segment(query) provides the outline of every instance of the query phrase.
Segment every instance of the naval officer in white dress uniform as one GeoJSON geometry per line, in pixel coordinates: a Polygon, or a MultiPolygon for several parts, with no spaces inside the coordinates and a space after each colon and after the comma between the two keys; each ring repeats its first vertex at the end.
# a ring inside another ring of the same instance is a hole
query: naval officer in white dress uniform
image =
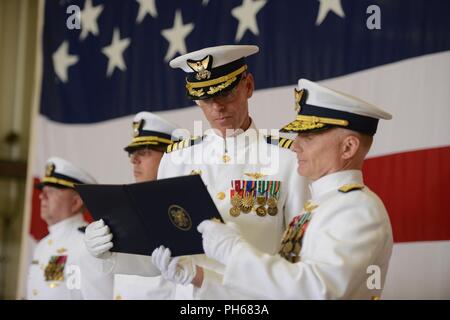
{"type": "Polygon", "coordinates": [[[38,243],[35,249],[32,262],[29,268],[27,287],[27,299],[52,300],[87,299],[110,299],[112,291],[112,276],[106,275],[102,272],[102,265],[101,261],[91,256],[83,243],[84,229],[87,224],[82,215],[83,207],[83,201],[74,189],[74,184],[92,184],[97,182],[89,174],[64,159],[53,157],[47,160],[46,173],[39,186],[42,190],[40,195],[41,205],[41,216],[48,225],[49,234],[38,243]]]}
{"type": "MultiPolygon", "coordinates": [[[[257,46],[221,46],[204,49],[181,56],[171,61],[169,65],[187,72],[186,85],[187,96],[195,101],[204,113],[212,128],[202,136],[168,147],[168,153],[162,160],[158,174],[159,179],[194,173],[200,174],[208,189],[224,221],[233,222],[247,241],[260,250],[269,254],[275,254],[278,249],[278,243],[288,223],[301,208],[307,196],[306,179],[291,172],[296,163],[295,155],[290,149],[293,141],[282,137],[274,138],[257,129],[248,112],[248,99],[252,96],[254,88],[254,78],[247,68],[245,57],[258,52],[257,46]]],[[[182,258],[173,264],[171,269],[176,272],[162,272],[164,277],[181,284],[189,284],[198,277],[202,279],[202,286],[191,286],[194,299],[251,299],[251,296],[222,286],[223,265],[200,254],[192,259],[182,258]]],[[[160,268],[160,264],[167,260],[167,256],[155,256],[154,264],[160,268]]]]}
{"type": "Polygon", "coordinates": [[[380,198],[363,183],[362,169],[363,161],[369,150],[380,119],[392,119],[390,114],[360,99],[327,88],[302,78],[295,93],[299,112],[296,119],[281,130],[298,133],[292,149],[297,153],[299,174],[311,179],[311,198],[290,224],[281,241],[278,254],[269,254],[262,251],[244,238],[238,229],[212,221],[203,221],[197,229],[203,234],[203,245],[207,256],[226,265],[223,280],[225,286],[260,299],[378,299],[382,290],[392,250],[393,242],[391,226],[387,212],[380,198]]]}

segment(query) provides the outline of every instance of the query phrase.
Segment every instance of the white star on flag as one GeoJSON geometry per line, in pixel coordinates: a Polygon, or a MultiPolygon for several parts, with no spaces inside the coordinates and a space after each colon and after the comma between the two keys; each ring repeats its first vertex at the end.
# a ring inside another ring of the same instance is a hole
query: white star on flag
{"type": "Polygon", "coordinates": [[[103,48],[102,51],[108,58],[108,62],[107,75],[111,76],[113,72],[116,67],[122,71],[126,70],[126,66],[123,58],[123,54],[124,50],[128,47],[130,43],[130,39],[126,38],[120,39],[120,33],[119,29],[115,28],[113,32],[113,36],[111,44],[108,46],[103,48]]]}
{"type": "Polygon", "coordinates": [[[320,25],[326,17],[327,16],[329,11],[333,11],[334,13],[342,18],[346,17],[345,16],[340,0],[318,0],[320,3],[320,5],[318,14],[315,25],[320,25]]]}
{"type": "Polygon", "coordinates": [[[52,55],[53,64],[55,73],[59,79],[63,82],[67,82],[68,78],[68,68],[78,62],[79,58],[75,55],[69,55],[69,45],[68,41],[64,41],[52,55]]]}
{"type": "Polygon", "coordinates": [[[90,32],[94,35],[98,35],[98,28],[97,19],[103,10],[103,5],[99,5],[94,8],[92,4],[92,0],[86,0],[84,8],[81,13],[81,25],[82,31],[81,29],[80,39],[83,40],[87,37],[90,32]]]}
{"type": "Polygon", "coordinates": [[[136,0],[139,4],[139,10],[138,15],[136,21],[137,23],[141,23],[147,14],[150,14],[155,19],[158,15],[155,3],[155,0],[136,0]]]}
{"type": "Polygon", "coordinates": [[[169,29],[165,29],[160,32],[166,39],[169,43],[169,47],[164,59],[165,61],[169,61],[173,57],[174,57],[176,53],[184,54],[187,52],[185,43],[185,39],[189,33],[194,29],[194,23],[190,23],[183,26],[181,11],[177,10],[175,15],[173,27],[169,29]]]}
{"type": "Polygon", "coordinates": [[[250,30],[254,35],[258,35],[259,31],[257,23],[256,18],[257,13],[264,7],[267,1],[265,0],[254,1],[252,0],[243,0],[242,6],[233,8],[231,12],[232,16],[238,19],[239,23],[236,35],[235,41],[238,42],[241,40],[246,31],[246,30],[250,30]]]}

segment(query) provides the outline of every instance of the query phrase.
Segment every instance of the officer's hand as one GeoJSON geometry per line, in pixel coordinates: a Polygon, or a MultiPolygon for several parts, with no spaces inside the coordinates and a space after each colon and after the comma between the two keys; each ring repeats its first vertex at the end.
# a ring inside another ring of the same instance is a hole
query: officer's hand
{"type": "Polygon", "coordinates": [[[233,248],[237,243],[241,241],[241,236],[235,224],[230,222],[226,224],[210,220],[206,220],[198,225],[197,230],[202,234],[204,251],[207,256],[220,262],[225,265],[227,264],[233,248]]]}
{"type": "Polygon", "coordinates": [[[154,250],[152,254],[152,263],[160,270],[163,277],[168,280],[178,284],[187,285],[192,282],[196,275],[196,266],[193,261],[191,257],[181,257],[171,258],[171,253],[170,249],[161,246],[154,250]]]}
{"type": "Polygon", "coordinates": [[[109,228],[102,219],[91,223],[88,225],[85,231],[84,241],[87,249],[91,255],[98,258],[105,259],[109,258],[111,256],[111,252],[109,250],[113,247],[112,238],[113,236],[109,228]]]}

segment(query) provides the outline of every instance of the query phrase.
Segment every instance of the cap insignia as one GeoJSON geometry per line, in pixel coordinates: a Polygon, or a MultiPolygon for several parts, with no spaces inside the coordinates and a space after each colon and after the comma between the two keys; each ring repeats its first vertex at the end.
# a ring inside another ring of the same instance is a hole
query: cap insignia
{"type": "Polygon", "coordinates": [[[187,60],[187,63],[190,68],[195,72],[196,72],[195,78],[200,81],[201,80],[209,79],[211,76],[211,69],[213,58],[210,54],[204,58],[200,60],[187,60]]]}
{"type": "Polygon", "coordinates": [[[52,176],[53,173],[55,169],[55,165],[53,163],[49,163],[46,165],[45,174],[48,177],[52,176]]]}
{"type": "Polygon", "coordinates": [[[294,89],[295,99],[295,110],[298,114],[301,110],[301,107],[305,104],[307,96],[307,91],[306,89],[302,89],[300,90],[294,89]]]}
{"type": "Polygon", "coordinates": [[[138,137],[141,129],[142,129],[143,125],[144,125],[145,121],[146,120],[142,119],[141,120],[137,122],[133,122],[133,137],[138,137]]]}

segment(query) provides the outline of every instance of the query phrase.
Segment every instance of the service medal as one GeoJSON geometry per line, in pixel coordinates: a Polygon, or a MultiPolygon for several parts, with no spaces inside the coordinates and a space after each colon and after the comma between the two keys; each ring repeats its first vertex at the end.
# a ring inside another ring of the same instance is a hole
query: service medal
{"type": "Polygon", "coordinates": [[[257,196],[256,200],[258,205],[263,206],[266,204],[266,195],[268,187],[268,182],[266,181],[259,181],[257,187],[257,196]]]}
{"type": "Polygon", "coordinates": [[[232,196],[231,201],[231,203],[233,207],[239,207],[241,205],[242,197],[237,193],[236,193],[232,196]]]}
{"type": "Polygon", "coordinates": [[[267,211],[265,207],[262,205],[258,207],[257,206],[256,213],[257,215],[261,217],[263,217],[267,215],[267,211]]]}
{"type": "Polygon", "coordinates": [[[273,216],[277,215],[278,211],[278,208],[276,207],[269,207],[268,210],[268,214],[271,216],[273,216]]]}
{"type": "Polygon", "coordinates": [[[274,208],[272,207],[277,207],[278,202],[276,198],[274,197],[270,197],[267,201],[268,206],[274,208]]]}
{"type": "Polygon", "coordinates": [[[252,196],[251,195],[247,195],[242,198],[241,203],[242,207],[248,207],[252,208],[254,204],[254,200],[252,196]]]}
{"type": "Polygon", "coordinates": [[[284,254],[288,254],[289,253],[293,250],[293,243],[291,241],[287,242],[283,247],[282,250],[284,254]]]}
{"type": "Polygon", "coordinates": [[[258,205],[263,206],[266,204],[266,197],[264,196],[257,196],[256,201],[258,205]]]}
{"type": "Polygon", "coordinates": [[[251,212],[252,208],[253,207],[245,207],[243,206],[240,208],[242,212],[243,213],[247,214],[251,212]]]}
{"type": "Polygon", "coordinates": [[[301,246],[299,242],[295,242],[294,249],[293,251],[295,255],[299,255],[299,254],[301,250],[301,246]]]}
{"type": "Polygon", "coordinates": [[[240,215],[240,211],[239,207],[232,207],[231,209],[230,207],[229,213],[232,217],[236,217],[240,215]]]}

